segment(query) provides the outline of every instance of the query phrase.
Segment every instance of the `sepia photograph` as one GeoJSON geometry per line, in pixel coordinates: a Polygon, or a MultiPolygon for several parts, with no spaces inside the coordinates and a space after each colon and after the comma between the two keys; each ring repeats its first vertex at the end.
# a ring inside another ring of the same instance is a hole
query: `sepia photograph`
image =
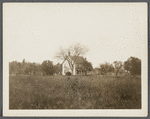
{"type": "Polygon", "coordinates": [[[148,54],[148,38],[147,3],[141,3],[139,3],[3,3],[3,102],[4,116],[122,116],[147,116],[148,88],[148,62],[147,58],[148,54]]]}

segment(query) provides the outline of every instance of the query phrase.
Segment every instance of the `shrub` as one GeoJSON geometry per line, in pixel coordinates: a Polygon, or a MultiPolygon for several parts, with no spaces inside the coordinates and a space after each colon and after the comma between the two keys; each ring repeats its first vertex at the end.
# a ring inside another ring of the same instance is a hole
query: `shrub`
{"type": "Polygon", "coordinates": [[[66,72],[66,75],[69,76],[71,75],[71,72],[66,72]]]}
{"type": "Polygon", "coordinates": [[[127,69],[128,73],[129,71],[131,75],[141,75],[141,60],[135,57],[131,57],[126,61],[124,63],[124,67],[126,71],[127,69]]]}

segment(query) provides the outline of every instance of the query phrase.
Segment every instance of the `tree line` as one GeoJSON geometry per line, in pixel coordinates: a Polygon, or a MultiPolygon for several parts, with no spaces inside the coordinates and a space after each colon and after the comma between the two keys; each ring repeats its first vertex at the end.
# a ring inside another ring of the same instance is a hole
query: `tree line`
{"type": "MultiPolygon", "coordinates": [[[[132,57],[131,55],[131,57],[126,60],[128,61],[123,62],[119,61],[115,61],[111,64],[106,62],[107,63],[100,64],[99,68],[98,69],[100,72],[100,74],[105,75],[108,73],[115,73],[116,77],[117,77],[119,73],[123,73],[126,72],[132,75],[141,75],[141,60],[135,57],[132,57]]],[[[55,56],[57,59],[61,59],[63,60],[68,56],[67,53],[70,52],[72,56],[84,56],[89,50],[89,48],[87,46],[83,45],[79,44],[81,43],[77,43],[73,45],[72,45],[69,47],[68,48],[64,48],[60,47],[60,48],[56,54],[55,56]]],[[[87,64],[90,68],[91,71],[93,69],[92,66],[92,65],[84,63],[86,64],[81,66],[84,67],[86,67],[87,64]]],[[[85,73],[86,71],[87,73],[87,69],[88,68],[83,68],[86,69],[85,73]]]]}
{"type": "MultiPolygon", "coordinates": [[[[19,62],[15,61],[9,62],[9,74],[12,75],[17,75],[21,74],[26,75],[36,75],[41,76],[56,75],[61,74],[62,69],[62,65],[59,63],[58,62],[55,66],[53,63],[53,61],[47,60],[43,61],[41,64],[37,63],[26,62],[24,58],[22,62],[19,62]]],[[[87,71],[91,71],[93,68],[91,63],[86,60],[87,61],[85,61],[82,63],[80,68],[79,69],[86,73],[87,71]]]]}
{"type": "Polygon", "coordinates": [[[132,75],[141,75],[141,60],[139,58],[133,57],[131,55],[131,57],[126,60],[128,61],[123,62],[119,61],[115,61],[111,64],[106,62],[107,63],[100,64],[100,65],[99,69],[102,75],[107,75],[105,74],[110,73],[114,72],[117,78],[119,72],[120,73],[124,73],[126,72],[132,75]]]}
{"type": "MultiPolygon", "coordinates": [[[[14,75],[22,74],[27,75],[35,75],[46,76],[50,75],[61,74],[62,69],[62,65],[59,63],[55,65],[54,65],[52,61],[46,60],[41,63],[42,64],[36,63],[26,62],[25,59],[21,62],[13,61],[9,63],[9,74],[14,75]]],[[[132,75],[141,75],[141,60],[135,57],[129,57],[127,61],[123,62],[119,61],[115,61],[111,64],[106,62],[107,63],[100,64],[99,68],[98,69],[101,73],[101,75],[106,75],[108,73],[115,73],[116,77],[117,77],[119,73],[124,73],[124,72],[128,73],[132,75]]],[[[93,69],[92,64],[90,62],[86,61],[85,63],[84,61],[81,67],[81,70],[87,73],[87,71],[92,71],[93,69]]]]}
{"type": "Polygon", "coordinates": [[[61,72],[61,64],[57,63],[59,64],[54,65],[52,61],[46,60],[41,63],[42,64],[36,63],[26,62],[25,59],[21,62],[13,61],[9,63],[9,74],[14,75],[12,74],[17,75],[21,74],[26,75],[41,75],[39,76],[47,75],[60,74],[61,72]]]}
{"type": "MultiPolygon", "coordinates": [[[[59,63],[55,65],[54,66],[53,61],[46,60],[41,63],[43,64],[26,62],[25,59],[21,62],[14,61],[9,63],[9,73],[12,74],[17,74],[36,75],[46,75],[61,74],[62,67],[63,66],[59,63]]],[[[99,68],[98,69],[101,73],[101,75],[105,75],[108,73],[115,73],[116,77],[120,73],[126,72],[132,75],[141,75],[141,60],[135,57],[131,57],[126,60],[128,61],[123,62],[119,61],[115,61],[111,64],[106,62],[107,63],[100,64],[99,68]]],[[[80,44],[81,43],[76,43],[76,44],[69,46],[71,47],[65,48],[60,47],[56,53],[55,56],[56,59],[60,60],[64,60],[68,57],[68,53],[72,56],[77,56],[75,57],[81,56],[83,57],[89,50],[90,49],[85,46],[80,44]]],[[[87,71],[91,71],[93,70],[92,63],[91,63],[86,60],[81,64],[80,70],[81,70],[87,74],[87,71]]],[[[74,65],[72,64],[70,63],[70,65],[74,65]]]]}

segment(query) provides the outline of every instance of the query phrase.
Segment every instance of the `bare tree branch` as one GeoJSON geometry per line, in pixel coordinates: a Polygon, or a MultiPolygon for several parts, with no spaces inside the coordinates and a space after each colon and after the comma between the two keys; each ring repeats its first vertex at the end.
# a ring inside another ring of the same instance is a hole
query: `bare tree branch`
{"type": "Polygon", "coordinates": [[[61,60],[65,60],[67,58],[68,54],[69,51],[70,53],[70,55],[73,56],[82,56],[86,54],[89,50],[90,49],[85,46],[80,44],[81,43],[77,43],[73,45],[72,45],[68,48],[65,49],[65,48],[60,47],[60,48],[57,53],[56,52],[55,58],[61,60]]]}
{"type": "Polygon", "coordinates": [[[117,76],[119,71],[123,65],[124,64],[120,61],[114,61],[114,66],[116,70],[116,78],[117,76]]]}
{"type": "Polygon", "coordinates": [[[66,59],[67,55],[67,52],[68,50],[61,47],[60,47],[58,52],[56,52],[55,58],[61,60],[62,60],[66,59]]]}

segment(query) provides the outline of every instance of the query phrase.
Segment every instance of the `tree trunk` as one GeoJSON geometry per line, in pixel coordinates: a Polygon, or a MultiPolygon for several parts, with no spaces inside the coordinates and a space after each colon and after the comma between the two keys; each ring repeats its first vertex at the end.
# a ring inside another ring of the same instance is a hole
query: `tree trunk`
{"type": "Polygon", "coordinates": [[[85,71],[85,75],[87,76],[87,71],[85,71]]]}
{"type": "Polygon", "coordinates": [[[117,70],[116,73],[116,77],[117,77],[119,70],[117,70]]]}

